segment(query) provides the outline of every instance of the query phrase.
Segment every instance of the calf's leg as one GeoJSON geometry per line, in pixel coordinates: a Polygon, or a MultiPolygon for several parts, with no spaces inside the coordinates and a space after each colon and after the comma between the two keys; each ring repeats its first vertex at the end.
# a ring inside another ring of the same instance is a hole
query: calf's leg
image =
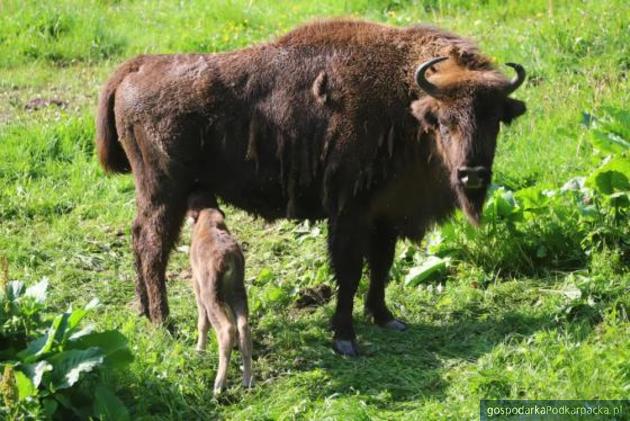
{"type": "Polygon", "coordinates": [[[252,360],[252,345],[251,332],[248,321],[248,311],[246,302],[247,298],[244,296],[241,303],[233,307],[234,313],[236,317],[236,321],[238,333],[239,351],[240,349],[243,365],[243,386],[250,387],[253,385],[252,360]]]}
{"type": "MultiPolygon", "coordinates": [[[[197,325],[198,333],[198,339],[196,349],[199,352],[203,351],[206,348],[208,331],[210,326],[210,321],[208,320],[207,313],[203,304],[200,299],[197,286],[195,288],[195,292],[197,305],[198,315],[198,321],[197,325]]],[[[198,282],[195,278],[192,282],[198,282]]]]}
{"type": "Polygon", "coordinates": [[[212,324],[217,336],[219,356],[219,364],[214,384],[214,394],[220,393],[224,388],[226,383],[227,375],[232,349],[235,343],[237,333],[232,319],[227,313],[223,305],[215,303],[213,304],[204,299],[206,309],[208,318],[212,324]]]}

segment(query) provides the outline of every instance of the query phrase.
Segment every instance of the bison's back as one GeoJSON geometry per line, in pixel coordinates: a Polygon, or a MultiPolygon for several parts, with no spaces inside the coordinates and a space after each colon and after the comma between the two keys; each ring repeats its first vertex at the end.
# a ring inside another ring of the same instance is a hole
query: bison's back
{"type": "MultiPolygon", "coordinates": [[[[408,59],[415,43],[426,31],[403,30],[364,22],[333,21],[308,25],[293,31],[275,42],[224,54],[152,56],[139,57],[115,90],[116,126],[123,143],[133,135],[135,126],[141,126],[153,146],[154,153],[163,156],[153,162],[173,164],[191,172],[198,182],[236,206],[271,219],[280,217],[319,218],[342,207],[349,200],[392,174],[395,157],[415,135],[416,125],[408,110],[409,104],[419,94],[413,82],[413,66],[408,59]],[[326,76],[325,101],[318,100],[313,92],[314,81],[322,74],[326,76]]],[[[134,148],[126,145],[127,153],[134,148]]]]}

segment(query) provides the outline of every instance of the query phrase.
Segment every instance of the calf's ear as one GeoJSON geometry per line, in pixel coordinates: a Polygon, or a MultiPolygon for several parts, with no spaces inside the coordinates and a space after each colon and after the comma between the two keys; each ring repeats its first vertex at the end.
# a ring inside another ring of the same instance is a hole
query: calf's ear
{"type": "Polygon", "coordinates": [[[187,216],[189,219],[193,224],[197,222],[199,215],[200,211],[198,209],[192,208],[187,211],[187,216]]]}
{"type": "Polygon", "coordinates": [[[429,132],[438,128],[439,124],[437,116],[437,105],[435,99],[428,97],[426,97],[415,101],[411,105],[411,113],[420,123],[421,127],[424,132],[429,132]]]}
{"type": "Polygon", "coordinates": [[[526,104],[522,101],[510,98],[506,98],[503,109],[503,112],[501,117],[501,121],[507,124],[509,124],[516,118],[520,116],[526,112],[526,104]]]}

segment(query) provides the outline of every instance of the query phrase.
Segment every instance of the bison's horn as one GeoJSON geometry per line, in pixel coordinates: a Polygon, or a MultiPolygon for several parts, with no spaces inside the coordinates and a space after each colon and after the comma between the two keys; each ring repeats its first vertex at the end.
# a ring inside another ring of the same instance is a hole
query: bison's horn
{"type": "Polygon", "coordinates": [[[515,70],[517,75],[511,80],[509,86],[507,90],[507,95],[508,95],[516,90],[521,86],[525,79],[526,73],[524,69],[520,64],[514,63],[506,63],[507,66],[511,67],[515,70]]]}
{"type": "Polygon", "coordinates": [[[421,64],[417,69],[415,73],[415,78],[416,82],[421,89],[425,91],[429,95],[435,97],[441,96],[439,88],[435,85],[431,83],[427,80],[425,76],[425,72],[432,66],[437,63],[441,62],[449,58],[445,56],[434,58],[421,64]]]}

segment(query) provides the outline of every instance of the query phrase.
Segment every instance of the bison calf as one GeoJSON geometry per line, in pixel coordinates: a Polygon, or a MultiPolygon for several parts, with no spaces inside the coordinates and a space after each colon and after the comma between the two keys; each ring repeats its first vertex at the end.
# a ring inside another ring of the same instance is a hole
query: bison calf
{"type": "Polygon", "coordinates": [[[195,194],[189,201],[189,215],[194,221],[190,254],[193,276],[193,283],[198,311],[198,336],[197,351],[203,351],[206,347],[208,331],[211,323],[216,333],[219,350],[219,365],[214,385],[214,394],[219,393],[224,387],[232,349],[237,340],[242,357],[244,370],[243,385],[250,388],[252,381],[252,343],[248,320],[248,308],[246,291],[244,285],[244,258],[241,249],[226,227],[223,213],[217,209],[215,201],[195,194]]]}

